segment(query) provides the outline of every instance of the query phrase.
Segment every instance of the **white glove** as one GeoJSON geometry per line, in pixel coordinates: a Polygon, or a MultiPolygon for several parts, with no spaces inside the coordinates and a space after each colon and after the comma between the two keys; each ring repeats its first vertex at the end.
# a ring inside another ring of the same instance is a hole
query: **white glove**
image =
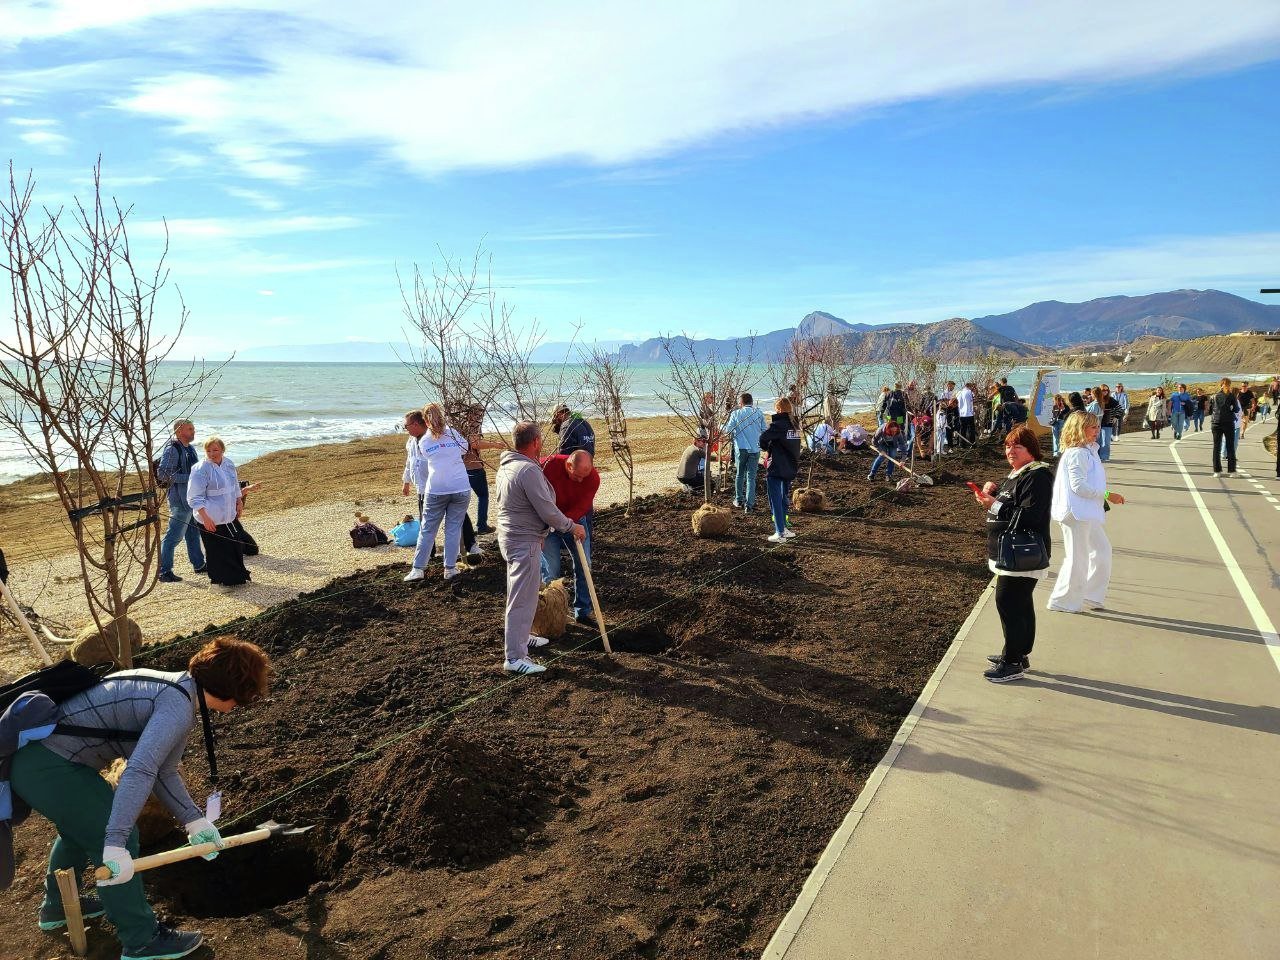
{"type": "Polygon", "coordinates": [[[112,875],[110,879],[96,881],[99,886],[121,885],[129,882],[134,876],[134,864],[132,856],[126,848],[115,846],[106,846],[103,851],[101,864],[111,870],[112,875]]]}
{"type": "MultiPolygon", "coordinates": [[[[193,846],[208,843],[214,843],[219,850],[223,845],[222,837],[214,824],[206,818],[200,818],[184,825],[189,838],[189,844],[193,846]]],[[[202,856],[207,860],[211,860],[219,856],[216,850],[202,856]]]]}

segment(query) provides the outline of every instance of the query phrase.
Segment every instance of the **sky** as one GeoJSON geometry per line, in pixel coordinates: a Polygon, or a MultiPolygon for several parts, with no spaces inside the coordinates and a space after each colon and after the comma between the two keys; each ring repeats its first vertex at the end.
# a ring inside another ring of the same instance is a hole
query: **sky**
{"type": "MultiPolygon", "coordinates": [[[[552,339],[634,340],[674,331],[714,337],[791,327],[813,309],[858,322],[921,322],[1005,312],[1030,303],[1208,286],[1258,299],[1258,287],[1280,285],[1280,4],[1272,0],[1068,0],[721,2],[400,3],[263,0],[5,0],[0,6],[0,153],[51,207],[85,197],[100,156],[104,191],[127,206],[134,251],[154,263],[167,233],[170,280],[191,313],[177,354],[211,357],[263,345],[404,339],[398,277],[482,250],[500,297],[552,339]]],[[[161,323],[177,315],[171,296],[161,323]]]]}

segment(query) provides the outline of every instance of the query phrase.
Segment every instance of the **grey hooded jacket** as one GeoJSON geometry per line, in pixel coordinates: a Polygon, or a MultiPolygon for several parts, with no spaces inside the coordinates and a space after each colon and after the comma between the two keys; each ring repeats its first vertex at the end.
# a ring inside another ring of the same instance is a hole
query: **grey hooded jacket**
{"type": "Polygon", "coordinates": [[[549,530],[565,533],[572,529],[574,523],[557,508],[553,489],[536,461],[515,451],[505,451],[501,456],[495,480],[495,496],[497,507],[497,530],[499,539],[505,541],[541,540],[549,530]]]}

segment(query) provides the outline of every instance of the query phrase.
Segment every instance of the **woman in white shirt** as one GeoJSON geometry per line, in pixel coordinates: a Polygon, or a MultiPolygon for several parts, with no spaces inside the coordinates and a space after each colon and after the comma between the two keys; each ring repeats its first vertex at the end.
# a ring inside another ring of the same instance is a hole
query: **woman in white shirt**
{"type": "Polygon", "coordinates": [[[225,454],[225,444],[219,437],[211,436],[204,443],[206,458],[192,468],[187,487],[187,498],[195,519],[200,525],[200,534],[206,557],[205,569],[212,583],[227,586],[240,586],[252,579],[244,563],[244,546],[234,526],[243,511],[243,497],[235,465],[225,454]]]}
{"type": "Polygon", "coordinates": [[[472,492],[463,457],[469,446],[468,441],[457,431],[446,426],[442,407],[437,403],[430,403],[422,411],[428,430],[417,440],[421,453],[427,462],[425,501],[413,567],[404,580],[410,582],[424,579],[426,569],[442,520],[445,528],[444,543],[444,579],[451,579],[459,573],[456,566],[463,526],[472,492]]]}
{"type": "Polygon", "coordinates": [[[1095,415],[1078,410],[1065,420],[1060,439],[1062,451],[1054,483],[1051,516],[1060,526],[1064,547],[1064,561],[1046,607],[1052,611],[1079,613],[1085,609],[1101,609],[1104,603],[1111,570],[1111,547],[1104,531],[1105,503],[1123,505],[1125,497],[1107,490],[1104,467],[1098,455],[1099,420],[1095,415]]]}

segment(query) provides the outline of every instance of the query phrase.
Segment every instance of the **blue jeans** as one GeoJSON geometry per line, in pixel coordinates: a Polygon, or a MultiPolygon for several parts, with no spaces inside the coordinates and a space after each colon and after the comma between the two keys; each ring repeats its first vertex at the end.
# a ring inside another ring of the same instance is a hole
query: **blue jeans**
{"type": "Polygon", "coordinates": [[[1174,439],[1180,439],[1187,423],[1187,419],[1184,413],[1180,410],[1174,410],[1171,416],[1171,423],[1174,433],[1174,439]]]}
{"type": "Polygon", "coordinates": [[[1205,417],[1204,411],[1197,409],[1192,416],[1192,417],[1196,431],[1201,431],[1203,428],[1203,424],[1205,417]]]}
{"type": "Polygon", "coordinates": [[[888,458],[879,452],[873,461],[870,472],[870,477],[875,478],[882,463],[886,465],[887,470],[886,474],[887,478],[892,478],[894,470],[894,465],[888,458]]]}
{"type": "Polygon", "coordinates": [[[413,566],[419,569],[426,569],[442,520],[445,528],[444,557],[444,566],[447,571],[455,568],[461,540],[463,523],[472,494],[468,491],[444,494],[426,494],[425,503],[413,566]]]}
{"type": "Polygon", "coordinates": [[[1055,421],[1051,423],[1052,437],[1052,450],[1055,457],[1059,455],[1060,449],[1060,437],[1064,423],[1061,421],[1055,421]]]}
{"type": "Polygon", "coordinates": [[[786,480],[770,476],[766,478],[767,493],[777,536],[782,536],[785,532],[791,485],[791,480],[786,480]]]}
{"type": "Polygon", "coordinates": [[[757,477],[759,466],[759,451],[738,450],[735,477],[735,501],[748,510],[754,509],[757,489],[757,477]]]}
{"type": "MultiPolygon", "coordinates": [[[[184,484],[180,489],[181,497],[168,496],[169,515],[168,526],[161,543],[159,573],[172,573],[177,545],[180,541],[185,540],[188,557],[193,569],[199,569],[205,565],[199,532],[199,524],[193,520],[193,512],[186,500],[186,488],[184,484]]],[[[179,488],[171,488],[175,493],[179,488]]]]}
{"type": "Polygon", "coordinates": [[[484,530],[488,525],[487,519],[488,513],[489,494],[486,470],[482,467],[480,468],[467,470],[468,481],[477,501],[476,524],[478,530],[484,530]]]}
{"type": "MultiPolygon", "coordinates": [[[[541,579],[544,584],[561,576],[562,564],[562,550],[568,550],[574,574],[574,598],[573,609],[575,616],[580,619],[593,610],[584,569],[578,558],[572,533],[551,532],[544,542],[541,559],[541,579]]],[[[592,513],[589,513],[580,521],[588,534],[582,545],[589,565],[591,561],[592,527],[592,513]]]]}
{"type": "Polygon", "coordinates": [[[1104,426],[1100,429],[1099,436],[1099,449],[1098,453],[1100,461],[1105,462],[1109,461],[1111,450],[1112,428],[1108,426],[1104,426]]]}

